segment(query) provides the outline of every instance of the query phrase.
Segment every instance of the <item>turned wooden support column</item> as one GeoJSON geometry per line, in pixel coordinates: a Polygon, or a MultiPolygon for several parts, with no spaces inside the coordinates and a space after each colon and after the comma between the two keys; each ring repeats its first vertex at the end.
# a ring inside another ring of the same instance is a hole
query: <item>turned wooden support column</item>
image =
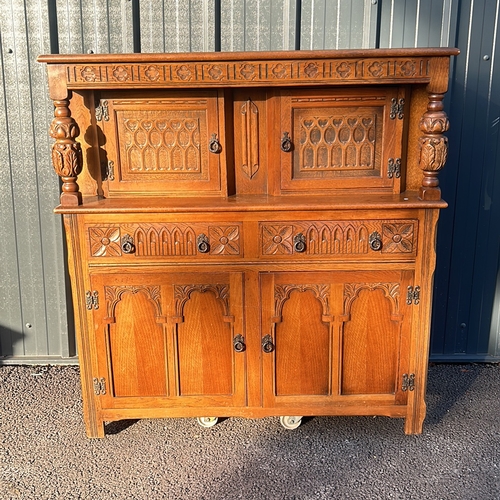
{"type": "Polygon", "coordinates": [[[56,140],[52,147],[52,160],[55,171],[61,178],[63,182],[60,200],[62,206],[76,206],[82,204],[82,196],[79,191],[79,187],[76,181],[78,176],[82,170],[82,157],[81,146],[76,140],[80,132],[78,125],[72,117],[69,107],[69,99],[64,99],[60,100],[54,100],[55,109],[54,116],[49,132],[51,137],[56,140]]]}
{"type": "Polygon", "coordinates": [[[424,135],[419,138],[420,150],[419,166],[423,171],[424,176],[422,180],[422,185],[419,192],[419,198],[423,200],[441,200],[441,192],[439,185],[438,174],[446,162],[448,151],[448,139],[442,134],[449,129],[449,122],[446,114],[443,110],[443,105],[442,101],[444,97],[444,93],[430,93],[427,111],[422,117],[419,126],[424,135]]]}

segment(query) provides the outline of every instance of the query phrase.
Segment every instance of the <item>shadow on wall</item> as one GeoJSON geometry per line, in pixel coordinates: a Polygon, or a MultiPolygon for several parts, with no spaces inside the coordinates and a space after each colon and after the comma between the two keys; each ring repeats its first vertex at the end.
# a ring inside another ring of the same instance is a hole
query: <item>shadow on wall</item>
{"type": "Polygon", "coordinates": [[[22,342],[24,335],[22,332],[16,331],[6,327],[0,324],[0,365],[4,364],[4,361],[14,356],[15,350],[14,346],[15,346],[17,342],[22,342]]]}

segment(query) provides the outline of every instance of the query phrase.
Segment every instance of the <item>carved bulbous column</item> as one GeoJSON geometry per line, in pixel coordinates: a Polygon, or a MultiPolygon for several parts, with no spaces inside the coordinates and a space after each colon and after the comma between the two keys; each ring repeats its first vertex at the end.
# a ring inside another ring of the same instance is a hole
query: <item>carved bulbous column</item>
{"type": "Polygon", "coordinates": [[[419,138],[420,150],[419,166],[423,171],[424,176],[418,197],[423,200],[437,200],[441,199],[441,192],[438,177],[439,172],[444,166],[446,162],[448,153],[448,139],[442,134],[449,129],[449,123],[447,115],[443,110],[443,102],[444,94],[429,94],[429,102],[427,108],[427,112],[423,115],[419,125],[420,130],[425,134],[419,138]]]}
{"type": "Polygon", "coordinates": [[[78,125],[72,117],[69,108],[69,100],[54,100],[55,109],[54,116],[49,132],[51,137],[56,140],[52,147],[52,160],[55,171],[61,178],[63,182],[61,197],[61,206],[76,206],[82,204],[82,197],[77,182],[77,178],[82,170],[82,157],[81,146],[76,140],[80,132],[78,125]]]}

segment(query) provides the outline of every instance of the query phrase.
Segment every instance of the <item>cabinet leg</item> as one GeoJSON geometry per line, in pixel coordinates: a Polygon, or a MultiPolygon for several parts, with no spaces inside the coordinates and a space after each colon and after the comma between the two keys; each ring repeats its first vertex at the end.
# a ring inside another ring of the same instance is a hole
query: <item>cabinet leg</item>
{"type": "Polygon", "coordinates": [[[104,422],[100,421],[96,419],[87,419],[85,423],[86,432],[87,438],[104,438],[105,436],[104,422]]]}
{"type": "Polygon", "coordinates": [[[413,408],[409,411],[405,420],[405,426],[404,430],[406,435],[412,435],[421,434],[423,430],[423,425],[426,414],[426,407],[425,402],[424,404],[413,408]]]}

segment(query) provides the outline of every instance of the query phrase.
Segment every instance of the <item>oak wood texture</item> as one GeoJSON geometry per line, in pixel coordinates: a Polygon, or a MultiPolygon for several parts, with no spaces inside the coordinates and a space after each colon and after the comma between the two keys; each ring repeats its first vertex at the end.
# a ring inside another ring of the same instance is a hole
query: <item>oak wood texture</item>
{"type": "Polygon", "coordinates": [[[194,54],[49,55],[38,58],[48,65],[49,89],[56,108],[49,134],[55,139],[52,157],[55,171],[63,180],[61,202],[55,211],[64,215],[80,360],[87,436],[104,437],[104,422],[129,418],[197,417],[201,416],[376,415],[405,418],[405,433],[420,434],[425,416],[425,393],[436,225],[443,207],[437,176],[446,161],[448,121],[441,102],[447,89],[449,58],[459,52],[454,49],[377,50],[194,54]]]}

